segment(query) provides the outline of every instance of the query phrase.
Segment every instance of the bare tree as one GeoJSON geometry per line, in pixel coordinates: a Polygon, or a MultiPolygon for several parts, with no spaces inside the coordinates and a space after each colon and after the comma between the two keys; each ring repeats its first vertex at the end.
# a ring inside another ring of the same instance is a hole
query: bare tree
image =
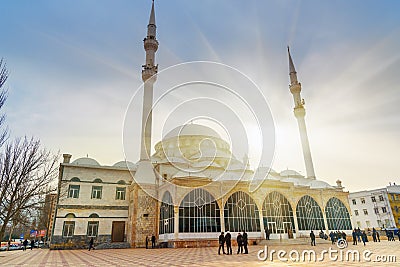
{"type": "MultiPolygon", "coordinates": [[[[4,85],[7,80],[9,76],[9,73],[7,69],[3,59],[1,59],[0,62],[0,110],[2,109],[4,105],[7,98],[7,91],[4,87],[4,85]]],[[[7,139],[8,135],[8,129],[4,126],[5,122],[5,114],[3,113],[4,114],[0,114],[0,147],[2,146],[7,139]]]]}
{"type": "Polygon", "coordinates": [[[50,186],[53,181],[55,181],[58,173],[58,164],[59,156],[53,154],[42,147],[39,140],[33,138],[29,139],[26,137],[17,139],[6,144],[2,155],[0,155],[0,221],[2,225],[0,229],[0,238],[3,238],[7,225],[11,222],[16,225],[22,214],[30,214],[37,213],[37,209],[42,207],[45,195],[56,191],[57,184],[50,186]]]}

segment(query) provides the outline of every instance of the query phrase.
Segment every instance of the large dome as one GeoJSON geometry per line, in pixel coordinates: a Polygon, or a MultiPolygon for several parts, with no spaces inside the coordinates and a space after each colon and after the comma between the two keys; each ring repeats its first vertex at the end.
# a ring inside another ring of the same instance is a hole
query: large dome
{"type": "Polygon", "coordinates": [[[221,139],[221,137],[217,132],[210,128],[209,127],[197,124],[187,124],[185,125],[179,126],[170,131],[169,133],[165,135],[164,140],[175,137],[184,136],[207,136],[214,137],[220,139],[221,139]]]}

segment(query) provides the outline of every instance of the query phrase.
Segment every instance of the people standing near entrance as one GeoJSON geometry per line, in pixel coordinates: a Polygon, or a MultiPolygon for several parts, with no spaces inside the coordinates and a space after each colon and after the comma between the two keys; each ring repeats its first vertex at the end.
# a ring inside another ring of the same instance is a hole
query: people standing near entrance
{"type": "Polygon", "coordinates": [[[145,242],[145,246],[147,250],[148,248],[149,238],[146,234],[145,242]]]}
{"type": "Polygon", "coordinates": [[[265,229],[265,232],[266,240],[270,240],[270,232],[267,226],[265,229]]]}
{"type": "Polygon", "coordinates": [[[92,237],[89,242],[89,246],[88,250],[90,251],[93,247],[94,243],[94,241],[93,237],[92,237]]]}
{"type": "Polygon", "coordinates": [[[222,249],[223,254],[226,254],[224,250],[224,245],[225,241],[224,232],[220,232],[222,233],[219,236],[219,244],[218,255],[220,255],[220,251],[222,247],[222,249]]]}
{"type": "Polygon", "coordinates": [[[357,233],[355,228],[352,233],[353,243],[353,245],[357,245],[357,233]]]}
{"type": "Polygon", "coordinates": [[[237,240],[238,247],[237,254],[238,254],[240,253],[238,252],[243,253],[243,238],[241,234],[242,233],[238,233],[237,240]]]}
{"type": "Polygon", "coordinates": [[[243,237],[242,235],[243,240],[244,254],[248,254],[248,236],[246,232],[244,230],[243,233],[243,237]]]}
{"type": "Polygon", "coordinates": [[[152,249],[154,249],[156,245],[156,238],[154,234],[153,233],[151,239],[152,245],[152,249]]]}
{"type": "Polygon", "coordinates": [[[34,247],[35,241],[33,238],[31,241],[31,251],[34,247]]]}
{"type": "Polygon", "coordinates": [[[226,244],[227,252],[228,256],[229,254],[232,255],[231,237],[231,235],[228,230],[227,232],[224,239],[226,244]]]}
{"type": "Polygon", "coordinates": [[[310,234],[311,242],[311,246],[316,246],[315,239],[315,235],[313,231],[311,230],[310,234]]]}

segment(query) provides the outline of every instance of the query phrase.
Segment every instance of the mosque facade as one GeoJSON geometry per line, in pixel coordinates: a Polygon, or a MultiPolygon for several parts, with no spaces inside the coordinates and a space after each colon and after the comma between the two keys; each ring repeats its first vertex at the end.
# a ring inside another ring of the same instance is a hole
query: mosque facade
{"type": "Polygon", "coordinates": [[[144,85],[141,154],[138,163],[122,161],[110,166],[100,165],[95,159],[81,158],[71,161],[71,155],[64,153],[64,159],[60,166],[59,189],[51,236],[51,248],[76,248],[85,247],[89,239],[93,237],[98,247],[144,247],[147,236],[155,235],[159,245],[171,247],[191,247],[216,245],[219,233],[229,231],[234,233],[246,231],[251,241],[257,241],[265,238],[265,230],[269,231],[271,239],[308,237],[311,232],[345,230],[348,234],[352,229],[348,195],[338,180],[335,186],[317,179],[315,174],[306,130],[304,100],[300,97],[301,88],[289,50],[290,91],[294,100],[294,114],[298,123],[307,175],[303,175],[293,170],[276,171],[262,166],[253,171],[246,160],[239,160],[233,154],[229,143],[212,128],[195,123],[191,123],[176,127],[154,146],[155,152],[149,158],[151,143],[151,110],[153,94],[153,86],[156,81],[158,67],[155,63],[155,54],[159,46],[156,36],[155,11],[153,2],[144,46],[146,53],[146,61],[142,71],[144,85]]]}

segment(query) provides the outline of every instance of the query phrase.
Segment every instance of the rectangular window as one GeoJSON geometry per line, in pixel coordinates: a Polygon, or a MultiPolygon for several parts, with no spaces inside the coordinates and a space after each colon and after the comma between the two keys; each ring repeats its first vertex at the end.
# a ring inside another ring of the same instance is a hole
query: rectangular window
{"type": "Polygon", "coordinates": [[[75,222],[73,221],[66,221],[64,222],[63,231],[63,237],[72,237],[74,234],[75,222]]]}
{"type": "Polygon", "coordinates": [[[379,214],[379,208],[374,208],[374,210],[375,214],[379,214]]]}
{"type": "Polygon", "coordinates": [[[384,213],[388,212],[387,211],[386,207],[382,207],[382,212],[384,213]]]}
{"type": "Polygon", "coordinates": [[[383,195],[379,195],[379,201],[384,201],[383,195]]]}
{"type": "Polygon", "coordinates": [[[372,196],[371,198],[372,202],[376,202],[376,200],[375,196],[372,196]]]}
{"type": "Polygon", "coordinates": [[[69,185],[68,194],[68,198],[79,198],[80,185],[69,185]]]}
{"type": "Polygon", "coordinates": [[[400,218],[398,218],[398,224],[400,224],[400,218]]]}
{"type": "Polygon", "coordinates": [[[90,237],[97,237],[98,233],[98,228],[99,222],[97,221],[89,221],[88,223],[87,236],[90,237]]]}
{"type": "Polygon", "coordinates": [[[368,215],[368,213],[367,209],[363,209],[363,211],[364,215],[368,215]]]}
{"type": "Polygon", "coordinates": [[[390,220],[389,219],[385,219],[385,223],[384,227],[391,227],[390,222],[390,220]]]}
{"type": "Polygon", "coordinates": [[[359,214],[358,210],[354,210],[356,216],[360,215],[359,214]]]}
{"type": "Polygon", "coordinates": [[[92,186],[92,193],[91,198],[94,199],[101,199],[102,197],[102,186],[92,186]]]}
{"type": "Polygon", "coordinates": [[[395,213],[398,213],[399,209],[398,206],[394,206],[395,213]]]}
{"type": "Polygon", "coordinates": [[[366,221],[366,226],[369,227],[371,226],[370,221],[366,221]]]}
{"type": "Polygon", "coordinates": [[[394,201],[395,200],[394,195],[395,194],[391,194],[392,201],[394,201]]]}
{"type": "Polygon", "coordinates": [[[381,220],[377,220],[377,223],[379,227],[382,227],[382,221],[381,220]]]}
{"type": "Polygon", "coordinates": [[[356,199],[352,199],[353,206],[354,205],[356,205],[356,199]]]}
{"type": "Polygon", "coordinates": [[[361,225],[360,221],[357,221],[357,225],[359,229],[361,226],[361,225]]]}
{"type": "Polygon", "coordinates": [[[365,204],[365,198],[361,198],[361,203],[364,204],[365,204]]]}
{"type": "Polygon", "coordinates": [[[126,190],[126,188],[124,187],[117,187],[116,190],[116,199],[119,200],[125,200],[126,190]]]}
{"type": "Polygon", "coordinates": [[[397,201],[399,199],[397,193],[395,196],[395,200],[397,201]]]}

